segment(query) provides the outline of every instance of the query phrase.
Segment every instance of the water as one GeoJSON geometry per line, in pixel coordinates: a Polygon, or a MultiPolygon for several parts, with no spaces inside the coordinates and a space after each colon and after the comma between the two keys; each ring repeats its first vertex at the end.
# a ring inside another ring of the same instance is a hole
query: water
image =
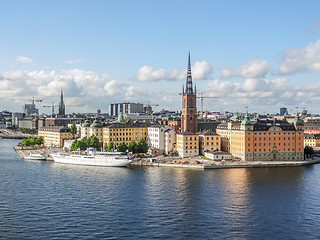
{"type": "Polygon", "coordinates": [[[142,168],[109,168],[66,165],[49,162],[27,161],[20,159],[12,148],[17,142],[16,140],[0,140],[0,239],[167,239],[320,239],[320,165],[305,167],[250,169],[201,170],[188,169],[146,167],[142,168]]]}

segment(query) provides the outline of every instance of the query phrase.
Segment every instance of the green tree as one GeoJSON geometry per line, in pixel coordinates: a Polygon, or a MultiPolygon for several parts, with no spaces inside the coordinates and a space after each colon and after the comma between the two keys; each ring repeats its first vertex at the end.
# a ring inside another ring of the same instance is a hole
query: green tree
{"type": "Polygon", "coordinates": [[[309,158],[313,156],[312,155],[314,154],[314,151],[312,147],[308,146],[307,145],[304,149],[304,154],[305,158],[309,158]]]}
{"type": "Polygon", "coordinates": [[[111,141],[108,145],[108,146],[106,150],[108,152],[112,152],[114,149],[114,142],[111,141]]]}
{"type": "Polygon", "coordinates": [[[36,139],[35,140],[35,144],[38,145],[42,145],[44,142],[43,138],[41,136],[36,139]]]}
{"type": "Polygon", "coordinates": [[[85,137],[83,138],[79,141],[79,144],[78,149],[79,147],[81,151],[83,151],[87,149],[89,145],[89,142],[87,138],[85,137]]]}
{"type": "Polygon", "coordinates": [[[99,139],[95,136],[91,136],[88,140],[89,146],[87,147],[92,147],[98,150],[99,152],[101,149],[101,145],[99,139]]]}
{"type": "Polygon", "coordinates": [[[72,124],[70,128],[70,133],[74,134],[73,135],[73,138],[76,133],[77,133],[77,129],[75,124],[72,124]]]}
{"type": "Polygon", "coordinates": [[[118,151],[121,152],[125,152],[128,148],[126,144],[124,143],[126,142],[122,142],[122,144],[121,142],[117,148],[118,151]]]}
{"type": "Polygon", "coordinates": [[[71,151],[76,151],[79,147],[79,141],[76,139],[75,139],[72,144],[70,148],[71,151]]]}
{"type": "Polygon", "coordinates": [[[138,147],[137,143],[133,140],[129,143],[128,148],[129,152],[136,153],[138,153],[138,147]]]}
{"type": "Polygon", "coordinates": [[[138,143],[138,152],[141,153],[147,153],[148,149],[149,149],[148,145],[144,139],[142,137],[138,143]]]}

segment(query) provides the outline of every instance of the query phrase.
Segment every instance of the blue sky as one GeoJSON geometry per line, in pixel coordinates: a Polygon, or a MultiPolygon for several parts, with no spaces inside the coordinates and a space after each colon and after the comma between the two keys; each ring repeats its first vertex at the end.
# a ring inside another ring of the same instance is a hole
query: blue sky
{"type": "MultiPolygon", "coordinates": [[[[193,77],[198,91],[204,92],[205,96],[220,96],[216,99],[205,99],[204,109],[215,111],[225,110],[234,111],[244,111],[247,105],[250,111],[265,112],[278,112],[280,107],[286,106],[289,110],[297,108],[306,108],[311,112],[320,113],[319,103],[320,99],[320,2],[311,0],[307,1],[200,1],[65,1],[11,1],[1,1],[0,30],[0,110],[20,111],[23,101],[10,99],[37,97],[47,102],[58,102],[61,86],[64,92],[67,112],[94,112],[99,109],[106,113],[109,103],[126,101],[158,104],[157,111],[163,108],[177,110],[181,109],[181,98],[179,94],[185,81],[188,51],[191,51],[193,77]]],[[[50,109],[46,109],[39,104],[40,111],[50,113],[50,109]]]]}

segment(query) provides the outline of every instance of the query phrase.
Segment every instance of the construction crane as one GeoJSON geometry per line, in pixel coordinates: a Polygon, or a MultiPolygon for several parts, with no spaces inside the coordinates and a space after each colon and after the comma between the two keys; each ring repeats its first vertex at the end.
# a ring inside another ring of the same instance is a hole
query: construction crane
{"type": "MultiPolygon", "coordinates": [[[[42,106],[46,108],[47,107],[51,107],[52,111],[52,116],[54,116],[55,112],[54,108],[55,110],[55,107],[59,107],[59,105],[55,105],[53,101],[52,104],[53,105],[44,105],[42,106]]],[[[81,105],[67,105],[70,106],[83,106],[81,105]]]]}
{"type": "Polygon", "coordinates": [[[44,100],[40,99],[35,99],[33,96],[32,99],[24,98],[15,98],[10,100],[14,100],[23,101],[21,100],[31,101],[33,106],[34,104],[35,106],[35,102],[41,102],[44,100]]]}
{"type": "Polygon", "coordinates": [[[222,98],[220,97],[216,97],[204,96],[203,93],[197,93],[200,95],[196,97],[199,98],[201,101],[201,117],[203,120],[203,99],[206,98],[222,98]]]}
{"type": "Polygon", "coordinates": [[[147,104],[142,104],[146,106],[146,112],[151,113],[152,112],[151,109],[152,106],[160,106],[157,104],[151,104],[149,100],[147,104]]]}

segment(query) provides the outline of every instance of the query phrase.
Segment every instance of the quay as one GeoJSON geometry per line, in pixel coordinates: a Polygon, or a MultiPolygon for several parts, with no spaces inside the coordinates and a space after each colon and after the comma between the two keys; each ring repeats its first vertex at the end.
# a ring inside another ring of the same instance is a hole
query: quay
{"type": "MultiPolygon", "coordinates": [[[[186,159],[175,157],[174,158],[170,157],[162,157],[160,161],[151,162],[149,158],[136,159],[129,165],[135,167],[170,167],[181,168],[204,169],[220,169],[243,168],[257,168],[280,167],[295,167],[306,166],[320,163],[320,157],[316,156],[312,159],[297,161],[245,161],[221,161],[205,160],[199,157],[192,158],[186,159]]],[[[13,146],[18,155],[23,159],[31,153],[36,154],[43,153],[48,157],[46,161],[51,161],[53,160],[50,155],[52,151],[64,151],[60,148],[31,147],[13,146]]]]}

